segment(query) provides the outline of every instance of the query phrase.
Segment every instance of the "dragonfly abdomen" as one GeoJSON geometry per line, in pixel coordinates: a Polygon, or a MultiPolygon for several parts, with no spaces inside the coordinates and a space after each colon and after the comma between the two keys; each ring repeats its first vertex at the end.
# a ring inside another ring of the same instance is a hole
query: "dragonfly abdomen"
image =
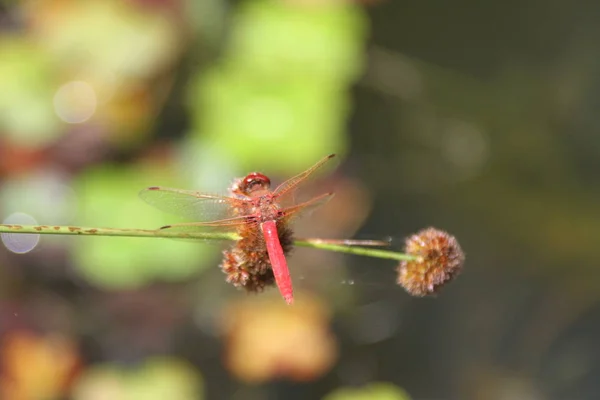
{"type": "MultiPolygon", "coordinates": [[[[254,224],[251,233],[247,227],[242,228],[243,232],[238,232],[241,238],[238,242],[229,249],[223,252],[224,256],[220,268],[227,276],[226,281],[239,288],[242,288],[249,292],[262,292],[264,288],[275,285],[275,279],[270,261],[265,241],[258,224],[254,224]]],[[[277,224],[277,230],[280,242],[284,255],[288,256],[293,247],[293,233],[286,222],[278,219],[277,224]]]]}

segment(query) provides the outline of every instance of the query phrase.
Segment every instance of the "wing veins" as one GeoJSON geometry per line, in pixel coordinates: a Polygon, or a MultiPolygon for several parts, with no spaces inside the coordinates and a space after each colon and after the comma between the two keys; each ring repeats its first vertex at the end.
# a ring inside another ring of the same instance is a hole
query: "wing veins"
{"type": "Polygon", "coordinates": [[[169,225],[161,227],[160,229],[182,228],[185,227],[234,227],[239,226],[244,224],[253,223],[248,217],[243,216],[241,217],[237,217],[219,220],[204,222],[194,222],[174,224],[169,225]]]}
{"type": "Polygon", "coordinates": [[[280,184],[274,191],[277,196],[281,196],[288,192],[292,190],[310,175],[316,171],[328,161],[336,155],[332,154],[322,159],[310,168],[280,184]]]}
{"type": "Polygon", "coordinates": [[[302,203],[297,204],[286,208],[282,211],[285,213],[286,217],[297,216],[299,213],[311,210],[324,204],[330,200],[333,197],[334,193],[330,192],[315,197],[302,203]]]}
{"type": "Polygon", "coordinates": [[[241,215],[234,215],[234,209],[244,209],[244,200],[233,197],[203,193],[197,191],[193,191],[164,187],[151,187],[141,191],[139,195],[146,203],[164,212],[196,220],[198,222],[207,220],[209,222],[216,220],[238,217],[241,215]]]}

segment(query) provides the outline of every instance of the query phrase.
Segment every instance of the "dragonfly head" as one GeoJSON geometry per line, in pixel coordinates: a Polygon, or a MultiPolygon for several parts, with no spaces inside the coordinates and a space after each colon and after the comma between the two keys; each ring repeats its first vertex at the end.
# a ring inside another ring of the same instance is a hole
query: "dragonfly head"
{"type": "Polygon", "coordinates": [[[249,174],[238,183],[236,190],[240,193],[244,195],[248,196],[258,191],[264,191],[270,189],[270,179],[266,176],[258,172],[254,172],[249,174]]]}

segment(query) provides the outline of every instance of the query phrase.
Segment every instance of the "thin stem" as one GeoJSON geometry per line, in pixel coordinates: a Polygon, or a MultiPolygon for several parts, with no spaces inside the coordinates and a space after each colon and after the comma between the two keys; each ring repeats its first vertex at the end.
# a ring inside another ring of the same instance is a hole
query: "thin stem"
{"type": "Polygon", "coordinates": [[[158,229],[154,230],[142,229],[97,228],[69,226],[39,225],[41,226],[6,224],[0,224],[0,233],[23,234],[38,234],[61,235],[92,236],[134,237],[148,237],[189,239],[212,240],[238,240],[239,238],[234,232],[178,232],[158,229]]]}
{"type": "Polygon", "coordinates": [[[296,246],[317,248],[318,249],[338,252],[371,257],[377,258],[390,259],[401,261],[410,261],[419,259],[417,257],[402,253],[386,250],[344,245],[333,244],[318,240],[297,240],[293,242],[296,246]]]}
{"type": "Polygon", "coordinates": [[[350,239],[333,239],[311,238],[297,238],[297,241],[311,242],[317,244],[323,243],[339,245],[344,246],[353,246],[376,247],[387,247],[391,245],[391,241],[389,240],[385,241],[381,240],[372,240],[350,239]]]}
{"type": "MultiPolygon", "coordinates": [[[[233,232],[179,232],[166,229],[157,229],[153,230],[141,229],[97,228],[69,226],[0,224],[0,233],[15,234],[37,234],[60,235],[124,237],[167,238],[208,240],[239,240],[239,236],[233,232]]],[[[371,257],[398,260],[415,260],[416,257],[393,251],[355,246],[359,244],[365,246],[386,245],[386,242],[374,241],[364,241],[316,239],[302,239],[293,241],[295,245],[305,247],[371,257]],[[345,244],[334,244],[336,242],[345,244]]]]}

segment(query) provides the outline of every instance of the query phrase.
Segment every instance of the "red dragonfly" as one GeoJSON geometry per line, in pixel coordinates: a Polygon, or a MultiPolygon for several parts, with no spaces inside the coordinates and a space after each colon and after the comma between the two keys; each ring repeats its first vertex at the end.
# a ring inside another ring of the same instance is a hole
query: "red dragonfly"
{"type": "Polygon", "coordinates": [[[241,179],[237,179],[231,187],[229,196],[217,195],[164,187],[149,187],[139,194],[145,201],[163,211],[193,219],[195,222],[171,225],[160,228],[187,231],[211,227],[235,230],[241,238],[233,248],[224,252],[224,259],[221,267],[228,276],[228,281],[249,291],[260,291],[265,286],[276,283],[282,296],[288,304],[293,304],[293,289],[285,255],[291,250],[293,240],[289,222],[303,212],[321,205],[330,200],[334,193],[326,193],[300,203],[294,203],[294,193],[299,186],[336,155],[331,154],[303,172],[283,182],[273,190],[270,190],[270,179],[261,173],[254,172],[241,179]]]}

